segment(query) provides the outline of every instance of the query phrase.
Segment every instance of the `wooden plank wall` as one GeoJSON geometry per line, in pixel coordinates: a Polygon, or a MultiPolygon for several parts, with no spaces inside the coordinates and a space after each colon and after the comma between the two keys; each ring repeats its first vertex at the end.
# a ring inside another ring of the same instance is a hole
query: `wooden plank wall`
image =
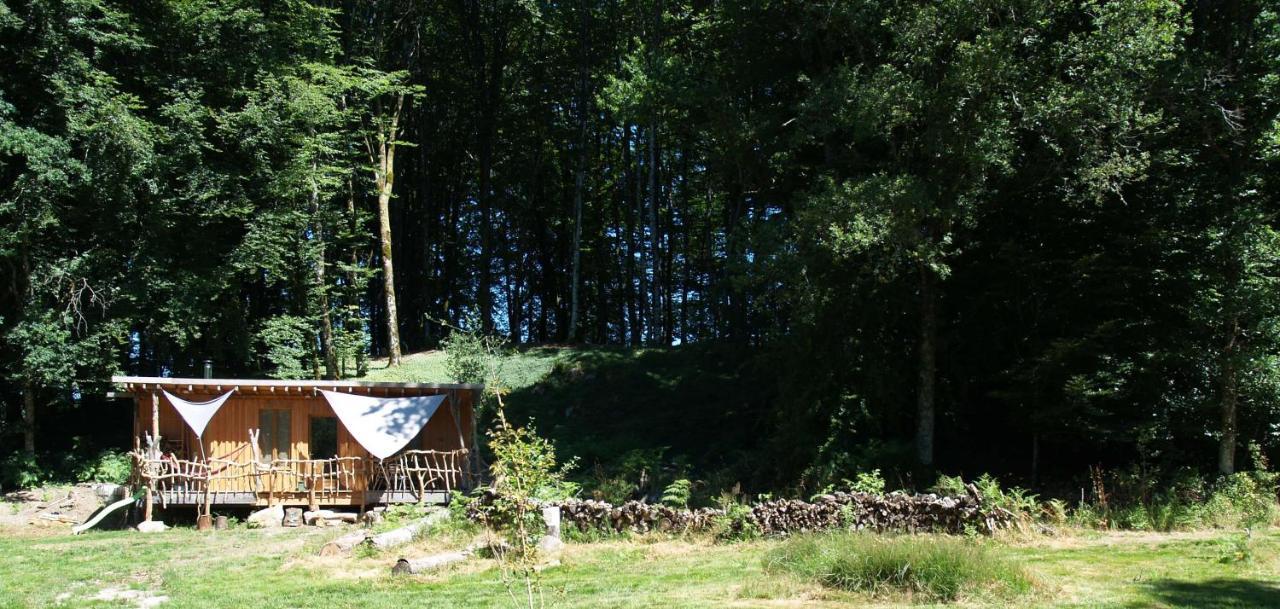
{"type": "MultiPolygon", "coordinates": [[[[320,394],[285,394],[238,392],[226,401],[210,421],[204,433],[204,451],[207,458],[229,459],[248,468],[253,459],[253,451],[249,444],[249,430],[259,428],[259,411],[265,409],[288,409],[291,413],[291,434],[290,459],[310,459],[310,417],[331,417],[336,416],[320,394]]],[[[433,393],[447,393],[449,397],[432,417],[411,448],[446,451],[470,446],[474,434],[473,391],[464,389],[441,389],[433,393]]],[[[200,445],[195,435],[165,398],[161,395],[159,408],[162,442],[166,451],[173,450],[183,457],[197,460],[201,457],[200,445]]],[[[358,444],[339,421],[338,428],[338,456],[369,458],[368,452],[358,444]]],[[[150,430],[152,408],[150,391],[136,393],[137,411],[136,430],[150,430]]],[[[265,488],[255,490],[252,478],[243,478],[235,480],[215,481],[211,489],[216,492],[266,492],[265,488]]],[[[198,402],[214,399],[218,394],[170,391],[180,398],[198,402]]],[[[429,395],[434,391],[419,391],[413,395],[429,395]]],[[[288,492],[281,483],[275,490],[288,492]]]]}

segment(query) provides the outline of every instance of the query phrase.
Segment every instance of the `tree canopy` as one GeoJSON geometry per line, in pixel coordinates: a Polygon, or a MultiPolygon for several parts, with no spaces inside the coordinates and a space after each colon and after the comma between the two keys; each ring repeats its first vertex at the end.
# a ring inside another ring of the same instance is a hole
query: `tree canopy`
{"type": "Polygon", "coordinates": [[[436,3],[201,0],[0,0],[0,446],[0,453],[38,450],[39,412],[70,408],[113,373],[194,375],[211,359],[222,375],[333,378],[363,374],[372,358],[435,347],[456,326],[477,328],[513,342],[662,347],[714,341],[750,351],[775,402],[765,422],[779,469],[830,478],[889,461],[946,469],[1004,469],[1035,477],[1096,463],[1144,462],[1232,472],[1249,442],[1274,455],[1280,439],[1280,235],[1276,229],[1280,120],[1280,11],[1262,0],[871,1],[469,0],[436,3]]]}

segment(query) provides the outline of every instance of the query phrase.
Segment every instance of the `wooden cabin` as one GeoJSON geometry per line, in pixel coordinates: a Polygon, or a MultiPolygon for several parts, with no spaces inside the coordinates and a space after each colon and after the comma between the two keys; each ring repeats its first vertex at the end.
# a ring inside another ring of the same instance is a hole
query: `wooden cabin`
{"type": "Polygon", "coordinates": [[[360,506],[389,503],[446,501],[450,491],[468,489],[475,470],[475,407],[482,389],[480,385],[382,382],[198,379],[115,376],[116,396],[134,398],[134,482],[146,491],[149,520],[150,504],[202,506],[206,512],[213,505],[360,506]]]}

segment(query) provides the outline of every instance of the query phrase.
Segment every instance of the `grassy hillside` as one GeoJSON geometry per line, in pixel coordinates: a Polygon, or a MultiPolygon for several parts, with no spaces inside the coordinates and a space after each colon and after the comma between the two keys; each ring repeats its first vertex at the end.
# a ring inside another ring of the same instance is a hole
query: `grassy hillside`
{"type": "MultiPolygon", "coordinates": [[[[510,390],[521,389],[541,381],[557,362],[571,355],[578,350],[562,347],[531,347],[513,352],[501,362],[502,377],[510,390]]],[[[385,359],[374,360],[363,380],[409,382],[456,382],[447,373],[445,365],[445,355],[443,351],[436,350],[405,355],[399,368],[389,368],[385,359]]]]}
{"type": "MultiPolygon", "coordinates": [[[[508,415],[514,421],[533,421],[540,432],[554,440],[562,458],[577,457],[580,465],[574,477],[610,498],[656,493],[673,478],[688,477],[706,482],[699,487],[709,493],[731,487],[768,468],[761,450],[774,384],[754,366],[747,350],[724,344],[699,344],[667,349],[533,347],[517,351],[502,360],[502,375],[510,392],[506,400],[508,415]]],[[[398,369],[389,369],[377,361],[366,379],[429,382],[451,381],[445,372],[443,351],[411,354],[398,369]]]]}

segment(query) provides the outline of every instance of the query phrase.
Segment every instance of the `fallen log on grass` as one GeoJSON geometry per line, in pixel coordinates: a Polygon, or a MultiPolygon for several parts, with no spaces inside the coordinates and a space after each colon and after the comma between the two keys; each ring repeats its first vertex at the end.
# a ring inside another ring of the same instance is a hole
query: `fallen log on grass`
{"type": "Polygon", "coordinates": [[[413,559],[400,558],[392,568],[392,574],[396,575],[419,574],[434,570],[452,564],[464,561],[473,554],[469,551],[461,551],[438,554],[426,557],[413,559]]]}
{"type": "Polygon", "coordinates": [[[421,531],[442,519],[446,512],[442,510],[404,526],[382,533],[368,537],[367,543],[378,549],[387,549],[408,543],[421,531]]]}
{"type": "Polygon", "coordinates": [[[368,536],[368,532],[361,530],[337,538],[323,545],[319,552],[321,556],[331,556],[343,554],[349,552],[356,546],[364,542],[368,536]]]}

